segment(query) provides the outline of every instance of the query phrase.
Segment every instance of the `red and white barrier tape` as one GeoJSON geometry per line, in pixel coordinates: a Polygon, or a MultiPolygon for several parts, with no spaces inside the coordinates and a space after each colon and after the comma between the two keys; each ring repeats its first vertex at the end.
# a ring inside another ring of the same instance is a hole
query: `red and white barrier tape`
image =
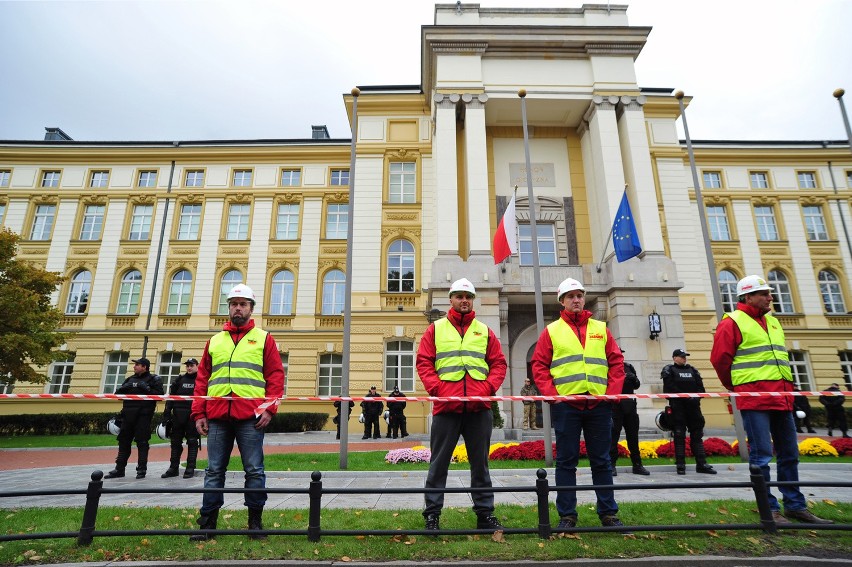
{"type": "MultiPolygon", "coordinates": [[[[831,391],[827,392],[798,392],[715,392],[693,393],[635,394],[605,395],[533,396],[510,395],[506,396],[409,396],[403,397],[377,396],[373,397],[355,396],[348,397],[338,396],[283,396],[274,400],[267,400],[261,407],[265,408],[282,402],[305,401],[315,402],[354,401],[390,401],[419,402],[468,401],[559,401],[589,399],[598,399],[614,401],[632,399],[678,399],[703,398],[772,397],[800,396],[813,397],[828,395],[852,397],[852,392],[831,391]]],[[[78,394],[49,394],[45,393],[35,394],[23,393],[19,394],[0,394],[0,401],[11,400],[65,399],[108,400],[173,401],[190,401],[198,399],[212,400],[216,399],[223,400],[246,399],[250,398],[199,396],[158,395],[78,394]]]]}

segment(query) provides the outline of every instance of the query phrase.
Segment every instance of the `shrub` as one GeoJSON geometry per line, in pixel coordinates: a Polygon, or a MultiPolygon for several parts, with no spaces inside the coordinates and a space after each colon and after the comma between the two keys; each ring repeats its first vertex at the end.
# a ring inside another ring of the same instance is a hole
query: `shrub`
{"type": "Polygon", "coordinates": [[[504,425],[504,421],[499,405],[497,401],[492,401],[491,403],[492,417],[492,429],[502,429],[504,425]]]}
{"type": "Polygon", "coordinates": [[[839,456],[852,456],[852,438],[839,438],[831,441],[831,445],[837,452],[839,456]]]}
{"type": "MultiPolygon", "coordinates": [[[[617,445],[617,453],[618,458],[625,457],[630,457],[630,452],[627,446],[626,440],[622,440],[617,445]]],[[[640,452],[641,454],[641,449],[640,452]]]]}
{"type": "Polygon", "coordinates": [[[729,443],[722,439],[715,437],[711,437],[704,440],[705,453],[709,456],[736,456],[737,452],[729,443]]]}
{"type": "MultiPolygon", "coordinates": [[[[490,459],[497,460],[544,460],[545,456],[544,445],[544,440],[537,440],[499,448],[490,454],[490,459]]],[[[552,446],[554,455],[556,454],[555,443],[552,446]]]]}
{"type": "Polygon", "coordinates": [[[318,431],[322,430],[328,421],[329,415],[325,413],[293,412],[282,413],[274,414],[272,421],[266,429],[266,433],[318,431]]]}
{"type": "Polygon", "coordinates": [[[657,450],[660,447],[670,443],[670,441],[663,439],[659,439],[654,441],[642,441],[639,443],[640,455],[642,459],[655,459],[659,457],[657,450]]]}
{"type": "Polygon", "coordinates": [[[838,456],[838,452],[832,445],[820,438],[808,438],[799,443],[799,451],[801,455],[822,456],[838,456]]]}
{"type": "MultiPolygon", "coordinates": [[[[658,447],[656,450],[658,457],[675,457],[674,446],[673,441],[669,441],[664,444],[658,447]]],[[[691,448],[689,443],[686,443],[685,451],[685,455],[690,457],[693,456],[691,448]]]]}

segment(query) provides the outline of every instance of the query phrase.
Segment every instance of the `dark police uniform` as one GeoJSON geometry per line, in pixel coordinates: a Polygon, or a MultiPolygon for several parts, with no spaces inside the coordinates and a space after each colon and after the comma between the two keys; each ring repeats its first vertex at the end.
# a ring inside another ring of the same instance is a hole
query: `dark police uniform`
{"type": "MultiPolygon", "coordinates": [[[[162,478],[166,478],[178,475],[183,439],[187,439],[187,466],[183,478],[190,478],[194,476],[196,461],[200,443],[200,437],[194,422],[190,419],[192,400],[167,400],[163,416],[163,422],[171,421],[171,431],[170,435],[171,447],[170,466],[162,478]]],[[[169,395],[192,396],[194,392],[197,372],[181,374],[170,386],[169,395]]]]}
{"type": "MultiPolygon", "coordinates": [[[[625,436],[630,454],[634,473],[645,475],[649,472],[643,467],[638,442],[639,420],[637,408],[637,401],[633,399],[626,399],[613,404],[612,421],[612,441],[610,456],[614,473],[618,455],[618,443],[622,427],[625,432],[625,436]]],[[[622,389],[622,394],[634,394],[641,384],[633,364],[624,362],[625,378],[622,389]]]]}
{"type": "MultiPolygon", "coordinates": [[[[686,399],[669,399],[669,404],[672,409],[672,420],[676,467],[679,474],[685,474],[685,435],[688,428],[690,436],[690,445],[696,461],[697,471],[709,473],[712,469],[707,463],[703,442],[703,436],[705,420],[701,411],[699,398],[690,398],[686,399]]],[[[705,389],[700,374],[697,369],[690,365],[669,364],[663,368],[661,373],[664,393],[704,393],[705,389]]]]}

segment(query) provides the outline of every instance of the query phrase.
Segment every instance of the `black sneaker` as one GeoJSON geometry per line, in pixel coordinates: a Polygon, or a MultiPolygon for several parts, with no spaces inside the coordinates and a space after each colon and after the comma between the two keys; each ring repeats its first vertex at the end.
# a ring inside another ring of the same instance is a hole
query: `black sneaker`
{"type": "MultiPolygon", "coordinates": [[[[601,524],[606,527],[623,527],[624,525],[619,518],[613,515],[601,517],[601,524]]],[[[623,535],[634,535],[629,531],[621,531],[620,533],[623,535]]]]}
{"type": "Polygon", "coordinates": [[[428,531],[437,531],[440,529],[439,524],[439,515],[435,514],[431,514],[425,517],[425,529],[428,531]]]}
{"type": "Polygon", "coordinates": [[[504,529],[504,527],[499,521],[492,513],[487,515],[483,515],[477,516],[477,529],[486,529],[495,531],[504,529]]]}
{"type": "Polygon", "coordinates": [[[712,466],[708,464],[702,465],[696,465],[696,473],[708,474],[712,474],[714,475],[718,473],[712,466]]]}
{"type": "Polygon", "coordinates": [[[560,518],[560,520],[555,529],[558,531],[563,530],[570,530],[576,527],[577,523],[577,516],[565,516],[560,518]]]}
{"type": "Polygon", "coordinates": [[[641,475],[646,476],[650,475],[650,473],[644,466],[640,464],[641,465],[634,465],[632,468],[632,473],[636,475],[641,475]]]}
{"type": "Polygon", "coordinates": [[[105,479],[120,478],[124,477],[126,473],[122,470],[114,469],[110,471],[104,476],[105,479]]]}

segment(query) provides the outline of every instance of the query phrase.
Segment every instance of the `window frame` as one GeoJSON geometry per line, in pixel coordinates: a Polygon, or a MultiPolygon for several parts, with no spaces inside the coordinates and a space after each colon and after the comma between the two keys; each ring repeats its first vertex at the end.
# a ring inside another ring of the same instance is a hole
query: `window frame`
{"type": "Polygon", "coordinates": [[[771,204],[755,204],[753,207],[758,240],[762,242],[776,242],[781,240],[781,236],[778,227],[777,220],[775,216],[775,207],[771,204]],[[765,234],[766,228],[770,228],[775,234],[773,239],[770,234],[765,234]],[[768,210],[769,214],[761,214],[761,210],[768,210]]]}
{"type": "Polygon", "coordinates": [[[206,172],[204,169],[186,169],[184,173],[184,188],[197,187],[204,187],[206,172]],[[190,175],[193,175],[193,183],[190,183],[190,175]],[[201,178],[199,179],[195,178],[197,174],[201,178]]]}
{"type": "Polygon", "coordinates": [[[52,232],[54,226],[57,207],[56,203],[36,203],[33,212],[33,216],[30,231],[29,241],[47,241],[51,240],[52,232]],[[43,210],[50,210],[49,214],[40,211],[43,210]]]}
{"type": "Polygon", "coordinates": [[[103,169],[94,169],[89,171],[88,182],[88,188],[108,188],[110,179],[110,171],[103,169]]]}
{"type": "Polygon", "coordinates": [[[773,311],[778,314],[783,314],[785,315],[795,313],[795,306],[790,279],[785,272],[779,269],[772,269],[767,272],[767,283],[772,286],[773,304],[773,311]],[[783,280],[777,279],[777,275],[774,279],[773,274],[782,276],[783,280]],[[782,290],[783,285],[786,289],[782,290]]]}
{"type": "Polygon", "coordinates": [[[11,169],[7,169],[3,168],[5,169],[0,169],[0,188],[8,188],[10,187],[12,171],[11,169]]]}
{"type": "Polygon", "coordinates": [[[324,239],[329,240],[344,240],[348,238],[349,207],[349,203],[327,203],[326,207],[324,239]],[[331,235],[331,227],[334,226],[334,236],[331,235]],[[338,234],[342,231],[342,236],[338,234]],[[345,218],[345,222],[341,220],[345,218]],[[331,211],[334,207],[334,212],[331,211]]]}
{"type": "Polygon", "coordinates": [[[329,175],[329,186],[350,186],[350,168],[331,168],[329,175]],[[343,182],[345,177],[345,183],[343,182]]]}
{"type": "Polygon", "coordinates": [[[182,352],[178,351],[160,352],[157,361],[157,374],[161,379],[164,391],[168,394],[174,381],[183,373],[182,360],[182,352]]]}
{"type": "Polygon", "coordinates": [[[180,204],[175,235],[175,240],[182,241],[196,241],[200,239],[201,220],[203,207],[201,203],[184,202],[180,204]],[[197,214],[194,210],[186,214],[185,209],[188,207],[197,207],[197,214]],[[185,223],[185,219],[190,219],[185,223]]]}
{"type": "Polygon", "coordinates": [[[735,272],[729,269],[722,269],[717,276],[723,311],[727,313],[734,311],[738,302],[738,298],[736,294],[736,285],[739,279],[735,272]],[[729,274],[732,279],[724,279],[722,274],[729,274]]]}
{"type": "Polygon", "coordinates": [[[400,392],[416,392],[416,353],[414,341],[398,338],[385,342],[383,362],[383,385],[386,391],[391,392],[398,385],[400,392]],[[405,365],[402,360],[410,356],[410,365],[405,365]],[[410,350],[402,350],[402,344],[410,345],[410,350]],[[390,376],[391,369],[397,374],[395,378],[390,376]],[[404,374],[410,374],[410,377],[405,377],[404,374]],[[391,347],[396,344],[396,348],[391,347]]]}
{"type": "Polygon", "coordinates": [[[388,165],[388,204],[417,204],[417,161],[399,160],[401,161],[390,161],[388,165]],[[402,169],[399,171],[393,171],[398,167],[402,169]],[[405,170],[410,167],[410,171],[405,170]],[[395,186],[399,188],[395,191],[395,186]]]}
{"type": "Polygon", "coordinates": [[[802,205],[802,217],[805,230],[806,240],[810,242],[822,242],[830,240],[823,205],[810,203],[802,205]],[[819,214],[812,214],[808,211],[811,211],[819,214]]]}
{"type": "Polygon", "coordinates": [[[844,315],[847,313],[845,300],[841,280],[833,270],[824,268],[819,270],[817,278],[820,295],[822,300],[824,312],[831,315],[844,315]],[[830,281],[823,278],[824,274],[834,279],[830,281]]]}
{"type": "Polygon", "coordinates": [[[158,175],[158,170],[139,170],[137,176],[137,188],[153,188],[157,187],[158,175]],[[150,183],[142,184],[143,176],[146,176],[146,180],[150,183]],[[147,175],[150,174],[150,177],[147,175]]]}
{"type": "Polygon", "coordinates": [[[128,227],[127,240],[142,242],[151,240],[151,229],[154,218],[154,205],[149,203],[132,203],[131,214],[128,227]],[[144,210],[146,207],[148,210],[146,215],[144,210]],[[147,229],[145,225],[146,220],[147,216],[147,229]]]}
{"type": "Polygon", "coordinates": [[[128,372],[129,358],[129,352],[123,351],[113,351],[106,353],[105,358],[101,391],[105,394],[114,394],[116,389],[122,384],[128,372]]]}
{"type": "Polygon", "coordinates": [[[302,173],[301,168],[296,168],[282,167],[279,172],[279,187],[301,187],[302,173]]]}
{"type": "Polygon", "coordinates": [[[278,202],[275,214],[275,240],[299,240],[300,228],[301,202],[278,202]],[[295,213],[289,212],[282,215],[282,207],[295,207],[295,213]],[[282,235],[282,223],[286,228],[286,234],[282,235]],[[295,216],[295,227],[292,220],[295,216]],[[284,224],[281,220],[285,220],[284,224]]]}
{"type": "Polygon", "coordinates": [[[811,391],[814,389],[813,382],[813,378],[808,359],[807,352],[800,350],[788,350],[790,368],[794,383],[803,391],[811,391]],[[801,380],[803,376],[806,383],[801,380]]]}
{"type": "Polygon", "coordinates": [[[227,202],[228,210],[225,221],[226,222],[224,240],[235,241],[241,241],[249,239],[251,228],[251,220],[252,210],[251,203],[237,202],[227,202]],[[240,212],[235,213],[236,208],[240,208],[240,212]]]}
{"type": "Polygon", "coordinates": [[[749,171],[749,187],[752,189],[771,189],[769,172],[765,170],[756,170],[754,171],[749,171]],[[765,184],[764,186],[760,186],[760,184],[754,184],[755,176],[762,176],[765,184]]]}
{"type": "Polygon", "coordinates": [[[317,366],[317,395],[324,396],[336,396],[341,395],[342,391],[343,358],[342,354],[334,353],[323,353],[318,357],[317,366]]]}
{"type": "Polygon", "coordinates": [[[229,315],[228,299],[227,296],[231,289],[237,285],[244,283],[245,279],[244,275],[241,270],[234,268],[230,268],[222,273],[218,279],[219,291],[219,299],[217,303],[216,312],[217,315],[229,315]],[[233,277],[233,274],[239,274],[239,279],[233,277]]]}
{"type": "Polygon", "coordinates": [[[62,170],[42,170],[40,178],[40,188],[59,188],[61,181],[62,170]]]}
{"type": "Polygon", "coordinates": [[[50,369],[50,377],[44,391],[48,394],[65,394],[69,392],[76,360],[72,357],[65,361],[57,361],[51,364],[50,369]]]}
{"type": "Polygon", "coordinates": [[[405,238],[398,238],[390,242],[387,248],[385,283],[387,293],[396,293],[403,294],[416,292],[416,266],[417,252],[416,248],[412,242],[405,238]],[[393,250],[394,245],[408,245],[411,250],[393,250]],[[392,278],[392,268],[398,268],[398,272],[396,278],[392,278]],[[405,289],[406,283],[410,283],[410,289],[405,289]],[[403,271],[410,266],[410,271],[406,272],[403,271]],[[390,265],[395,261],[396,265],[390,265]],[[392,287],[392,283],[397,285],[392,287]],[[410,273],[410,277],[406,276],[410,273]],[[391,289],[395,287],[398,289],[391,289]]]}
{"type": "Polygon", "coordinates": [[[189,269],[181,268],[173,273],[169,281],[169,285],[165,313],[168,315],[188,315],[191,304],[193,285],[193,276],[189,269]],[[178,276],[184,273],[188,275],[188,279],[176,280],[178,276]],[[176,287],[178,288],[176,293],[176,287]]]}
{"type": "Polygon", "coordinates": [[[85,241],[97,241],[102,239],[103,227],[106,211],[106,206],[98,203],[82,203],[82,209],[80,229],[78,235],[78,240],[85,241]],[[100,215],[90,214],[90,208],[100,208],[100,215]]]}
{"type": "Polygon", "coordinates": [[[323,316],[343,316],[344,302],[346,275],[340,268],[333,268],[323,274],[322,281],[321,307],[320,314],[323,316]],[[331,280],[331,275],[342,274],[342,279],[337,279],[331,280]],[[335,310],[339,305],[339,311],[335,310]]]}
{"type": "Polygon", "coordinates": [[[231,181],[231,187],[237,188],[238,187],[253,187],[253,175],[254,171],[253,168],[235,168],[232,170],[231,181]]]}
{"type": "MultiPolygon", "coordinates": [[[[559,266],[558,231],[555,223],[545,222],[538,220],[536,224],[537,231],[540,233],[543,229],[550,229],[550,235],[537,234],[537,240],[540,266],[559,266]],[[552,243],[553,247],[552,253],[546,250],[542,251],[542,244],[552,243]],[[549,263],[546,257],[549,253],[553,255],[553,263],[549,263]]],[[[527,219],[516,223],[518,231],[518,261],[520,266],[533,266],[532,253],[532,237],[531,224],[527,219]],[[524,234],[528,228],[529,234],[524,234]]]]}
{"type": "Polygon", "coordinates": [[[726,204],[720,204],[718,203],[706,206],[709,237],[712,242],[728,242],[733,240],[728,215],[728,208],[726,204]],[[719,233],[723,227],[726,234],[726,238],[719,238],[713,236],[722,236],[719,233]],[[720,210],[722,214],[717,214],[720,210]]]}
{"type": "Polygon", "coordinates": [[[840,365],[843,376],[844,383],[847,391],[852,391],[852,350],[842,350],[837,352],[840,360],[840,365]]]}
{"type": "Polygon", "coordinates": [[[819,188],[819,184],[817,174],[817,172],[813,170],[797,170],[796,173],[797,183],[797,187],[802,190],[815,189],[819,188]],[[808,180],[813,185],[809,186],[808,180]],[[804,180],[806,183],[802,184],[804,180]]]}
{"type": "Polygon", "coordinates": [[[722,174],[720,170],[707,170],[702,172],[702,183],[704,189],[722,189],[723,187],[722,174]],[[715,181],[716,185],[708,184],[708,179],[715,181]]]}
{"type": "Polygon", "coordinates": [[[115,313],[119,315],[135,316],[139,314],[139,305],[144,278],[140,270],[136,268],[130,268],[121,274],[116,301],[115,313]],[[128,277],[135,273],[139,275],[138,280],[132,280],[128,277]]]}
{"type": "Polygon", "coordinates": [[[68,295],[65,302],[64,314],[69,315],[81,315],[86,314],[91,292],[92,283],[93,279],[90,271],[86,269],[82,269],[77,271],[69,280],[68,291],[68,295]],[[79,279],[85,274],[89,275],[87,280],[79,279]]]}
{"type": "Polygon", "coordinates": [[[296,287],[296,278],[293,271],[285,267],[274,272],[270,281],[270,297],[268,307],[268,314],[278,316],[291,316],[294,314],[296,287]],[[275,280],[280,276],[285,277],[288,273],[291,280],[279,281],[275,280]]]}

